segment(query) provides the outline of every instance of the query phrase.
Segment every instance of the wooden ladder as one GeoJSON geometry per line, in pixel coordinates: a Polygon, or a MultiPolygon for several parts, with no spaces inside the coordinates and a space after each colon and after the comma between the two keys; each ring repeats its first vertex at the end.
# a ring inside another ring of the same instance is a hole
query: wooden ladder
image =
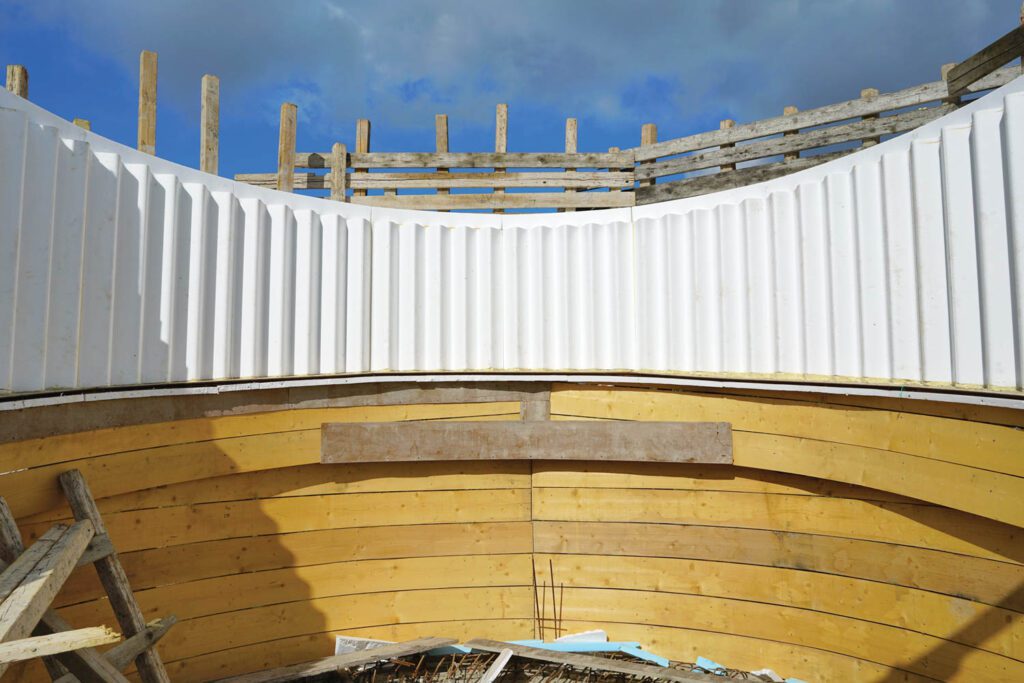
{"type": "Polygon", "coordinates": [[[0,499],[0,677],[11,662],[42,657],[51,679],[61,683],[128,682],[121,672],[134,661],[142,683],[169,683],[170,679],[154,646],[176,621],[174,615],[146,624],[88,485],[78,469],[60,474],[59,481],[75,519],[74,524],[56,524],[27,549],[23,545],[20,532],[6,500],[0,499]],[[121,643],[101,654],[93,647],[117,641],[121,636],[105,627],[74,629],[49,606],[75,566],[94,565],[124,637],[121,643]]]}

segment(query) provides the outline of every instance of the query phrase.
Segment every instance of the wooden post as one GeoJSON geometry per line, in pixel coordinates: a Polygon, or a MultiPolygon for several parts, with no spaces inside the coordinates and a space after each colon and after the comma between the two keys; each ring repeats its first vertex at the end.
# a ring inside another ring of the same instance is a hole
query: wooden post
{"type": "MultiPolygon", "coordinates": [[[[949,72],[958,65],[955,63],[943,64],[940,70],[940,79],[947,82],[949,72]]],[[[943,99],[943,103],[953,104],[959,106],[961,103],[961,98],[958,96],[945,98],[943,99]]]]}
{"type": "MultiPolygon", "coordinates": [[[[861,90],[860,97],[864,100],[871,100],[879,96],[879,91],[875,88],[866,88],[861,90]]],[[[862,147],[868,147],[876,145],[880,142],[880,137],[877,136],[866,138],[862,141],[862,147]]],[[[880,118],[878,114],[872,114],[861,117],[865,120],[880,118]]]]}
{"type": "Polygon", "coordinates": [[[84,119],[78,118],[73,119],[73,124],[85,130],[91,130],[91,125],[89,121],[84,119]]]}
{"type": "MultiPolygon", "coordinates": [[[[96,572],[109,598],[109,603],[126,639],[146,630],[146,624],[141,610],[133,594],[125,572],[116,551],[95,563],[96,572]]],[[[106,534],[107,530],[88,486],[80,471],[76,469],[64,472],[58,478],[76,520],[90,520],[97,534],[106,534]]],[[[169,683],[170,679],[155,648],[151,648],[143,652],[134,660],[142,683],[169,683]]]]}
{"type": "MultiPolygon", "coordinates": [[[[370,146],[371,125],[369,119],[359,119],[357,122],[356,135],[356,145],[355,152],[358,154],[364,154],[369,153],[370,146]]],[[[353,196],[366,196],[368,192],[364,189],[353,190],[353,196]]],[[[355,168],[354,166],[353,171],[366,171],[366,168],[355,168]]]]}
{"type": "Polygon", "coordinates": [[[294,103],[285,103],[281,104],[280,115],[277,177],[277,190],[292,192],[294,187],[294,177],[296,142],[296,129],[297,107],[294,103]]]}
{"type": "MultiPolygon", "coordinates": [[[[617,153],[621,151],[619,147],[613,146],[608,148],[608,153],[617,153]]],[[[621,189],[616,187],[617,188],[610,188],[609,192],[614,192],[616,193],[621,192],[621,189]]],[[[619,171],[630,170],[628,169],[615,169],[609,168],[608,171],[615,171],[615,170],[619,171]]]]}
{"type": "MultiPolygon", "coordinates": [[[[437,153],[449,153],[449,142],[448,119],[447,114],[437,114],[435,117],[435,147],[437,153]]],[[[446,195],[450,194],[450,190],[446,188],[437,188],[437,195],[446,195]]],[[[449,169],[438,167],[436,170],[438,174],[447,174],[449,169]]]]}
{"type": "Polygon", "coordinates": [[[330,175],[331,187],[330,198],[336,201],[347,202],[346,186],[348,155],[346,146],[341,143],[335,143],[332,148],[331,161],[331,170],[330,175]]]}
{"type": "MultiPolygon", "coordinates": [[[[657,141],[657,126],[653,123],[643,124],[641,131],[641,147],[655,144],[657,141]]],[[[642,180],[639,184],[641,187],[654,185],[655,181],[653,178],[648,180],[642,180]]],[[[653,163],[653,160],[643,163],[653,163]]]]}
{"type": "Polygon", "coordinates": [[[6,70],[6,89],[16,95],[28,100],[28,72],[25,66],[21,65],[7,65],[6,70]]]}
{"type": "MultiPolygon", "coordinates": [[[[725,130],[733,128],[735,125],[735,121],[731,119],[720,120],[720,130],[725,130]]],[[[733,163],[731,164],[722,164],[720,167],[720,172],[732,171],[736,169],[736,165],[733,163]]],[[[729,143],[720,145],[720,149],[728,149],[736,147],[734,143],[729,143]]]]}
{"type": "MultiPolygon", "coordinates": [[[[565,126],[565,152],[573,154],[578,153],[578,122],[576,118],[567,118],[565,126]]],[[[576,193],[575,189],[566,188],[565,193],[576,193]]],[[[568,208],[561,210],[567,212],[574,212],[575,208],[568,208]]],[[[575,168],[565,168],[566,173],[575,171],[575,168]]]]}
{"type": "Polygon", "coordinates": [[[218,174],[219,156],[219,77],[207,74],[202,77],[201,86],[201,135],[200,170],[214,175],[218,174]]]}
{"type": "MultiPolygon", "coordinates": [[[[799,111],[797,107],[791,105],[785,107],[783,114],[787,116],[795,115],[799,111]]],[[[800,154],[798,150],[797,152],[793,152],[784,154],[784,160],[790,160],[799,158],[800,154]]],[[[783,134],[784,137],[786,137],[798,134],[798,131],[791,131],[783,134]]]]}
{"type": "Polygon", "coordinates": [[[140,63],[137,149],[148,154],[154,155],[156,148],[156,118],[157,96],[157,53],[143,50],[140,55],[140,63]]]}
{"type": "MultiPolygon", "coordinates": [[[[496,108],[495,153],[507,153],[508,125],[508,105],[505,103],[499,103],[496,108]]],[[[506,191],[502,188],[495,188],[494,194],[504,195],[506,191]]],[[[495,173],[503,173],[505,168],[494,168],[495,173]]],[[[504,213],[504,209],[494,209],[493,213],[504,213]]]]}

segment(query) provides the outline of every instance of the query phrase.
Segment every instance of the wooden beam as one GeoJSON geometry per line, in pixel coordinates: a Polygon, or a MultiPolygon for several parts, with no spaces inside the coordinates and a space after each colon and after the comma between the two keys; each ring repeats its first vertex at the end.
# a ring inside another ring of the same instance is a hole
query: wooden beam
{"type": "Polygon", "coordinates": [[[201,84],[201,133],[200,170],[214,175],[218,174],[219,158],[219,78],[214,75],[207,74],[202,77],[201,84]]]}
{"type": "MultiPolygon", "coordinates": [[[[548,168],[563,169],[568,167],[581,168],[618,168],[630,166],[634,163],[634,152],[626,151],[603,153],[584,153],[572,154],[543,152],[539,153],[423,153],[359,152],[358,148],[351,154],[350,165],[357,168],[486,168],[548,168]]],[[[295,166],[299,168],[329,168],[330,153],[297,153],[295,166]]]]}
{"type": "Polygon", "coordinates": [[[729,423],[699,422],[592,421],[467,422],[451,421],[411,421],[406,422],[327,423],[322,426],[321,462],[328,463],[482,460],[576,460],[730,464],[732,460],[732,433],[729,423]]]}
{"type": "Polygon", "coordinates": [[[952,98],[966,93],[971,85],[1014,59],[1024,55],[1024,25],[1020,25],[951,69],[946,75],[947,94],[952,98]]]}
{"type": "Polygon", "coordinates": [[[294,181],[296,138],[296,128],[297,108],[295,104],[286,102],[281,105],[280,114],[277,175],[277,189],[282,191],[289,192],[293,191],[294,181]]]}
{"type": "MultiPolygon", "coordinates": [[[[725,119],[720,121],[720,130],[727,130],[735,127],[735,120],[731,119],[725,119]]],[[[719,170],[721,172],[725,172],[732,171],[736,169],[735,163],[725,163],[720,165],[719,170]]],[[[727,150],[736,148],[734,143],[726,143],[720,146],[720,150],[727,150]]]]}
{"type": "Polygon", "coordinates": [[[120,634],[104,626],[78,629],[25,638],[8,642],[0,643],[0,665],[87,648],[108,644],[120,640],[120,634]]]}
{"type": "Polygon", "coordinates": [[[252,673],[225,679],[221,679],[221,683],[276,683],[301,679],[329,673],[333,673],[341,670],[421,653],[458,642],[454,639],[430,637],[356,651],[323,659],[261,672],[252,673]]]}
{"type": "MultiPolygon", "coordinates": [[[[502,154],[507,153],[508,149],[508,105],[505,103],[499,103],[496,108],[495,149],[495,153],[502,154]]],[[[494,195],[504,195],[505,191],[499,187],[494,190],[494,195]]],[[[494,213],[504,213],[504,210],[495,205],[494,213]]],[[[505,169],[502,167],[497,167],[493,170],[497,173],[502,173],[505,169]]]]}
{"type": "MultiPolygon", "coordinates": [[[[0,643],[26,638],[33,632],[73,569],[94,533],[93,524],[87,520],[81,520],[66,530],[24,578],[20,584],[0,605],[0,643]]],[[[0,676],[6,668],[6,664],[0,664],[0,676]]]]}
{"type": "Polygon", "coordinates": [[[173,615],[149,623],[143,631],[132,636],[105,653],[106,660],[115,668],[122,670],[128,667],[130,663],[144,651],[154,646],[177,622],[177,617],[173,615]]]}
{"type": "MultiPolygon", "coordinates": [[[[111,607],[125,636],[129,638],[144,631],[146,626],[141,610],[136,601],[116,551],[95,563],[96,571],[109,598],[111,607]]],[[[90,520],[98,533],[108,533],[87,484],[80,471],[76,469],[65,472],[58,478],[76,520],[90,520]]],[[[155,648],[150,648],[141,653],[135,661],[140,677],[144,683],[169,683],[169,677],[155,648]]]]}
{"type": "Polygon", "coordinates": [[[347,149],[345,145],[341,143],[335,143],[332,148],[331,159],[331,168],[329,182],[329,186],[331,191],[330,198],[336,201],[346,202],[347,198],[346,185],[348,157],[347,149]]]}
{"type": "Polygon", "coordinates": [[[352,202],[358,204],[393,208],[424,209],[447,208],[453,209],[520,208],[555,208],[566,207],[589,208],[605,208],[626,207],[635,205],[633,193],[621,193],[593,192],[571,195],[550,193],[484,194],[462,194],[439,197],[435,195],[410,195],[353,197],[352,202]]]}
{"type": "MultiPolygon", "coordinates": [[[[861,99],[870,100],[879,97],[879,91],[875,88],[864,88],[860,92],[861,99]]],[[[878,135],[862,139],[862,147],[868,147],[876,145],[880,142],[880,138],[878,135]]],[[[879,118],[879,114],[868,114],[863,117],[863,120],[875,120],[879,118]]]]}
{"type": "MultiPolygon", "coordinates": [[[[799,111],[797,107],[792,105],[789,105],[784,108],[783,116],[795,116],[799,111]]],[[[797,159],[801,156],[799,151],[795,151],[784,154],[784,160],[788,161],[797,159]]],[[[798,130],[791,130],[783,133],[783,138],[798,136],[798,130]]]]}
{"type": "Polygon", "coordinates": [[[67,525],[59,524],[53,526],[40,537],[29,549],[25,551],[6,567],[0,575],[0,602],[5,601],[18,587],[60,539],[68,529],[67,525]]]}
{"type": "Polygon", "coordinates": [[[504,650],[511,650],[514,656],[554,664],[562,665],[581,670],[588,670],[618,673],[636,677],[656,680],[675,681],[682,683],[707,683],[708,677],[701,674],[691,673],[665,667],[575,653],[567,653],[484,639],[475,639],[464,644],[469,647],[485,652],[500,653],[504,650]]]}
{"type": "Polygon", "coordinates": [[[22,65],[7,65],[6,70],[6,89],[10,92],[23,98],[28,100],[28,72],[26,67],[22,65]]]}
{"type": "MultiPolygon", "coordinates": [[[[576,118],[567,118],[565,126],[565,152],[568,154],[576,154],[578,151],[578,122],[576,118]]],[[[576,190],[567,185],[563,185],[565,193],[575,193],[576,190]]],[[[577,169],[571,168],[565,168],[566,174],[574,172],[577,169]]],[[[568,208],[563,210],[569,212],[576,209],[568,208]]]]}
{"type": "Polygon", "coordinates": [[[138,109],[137,150],[154,156],[156,149],[157,83],[157,72],[158,60],[157,53],[145,50],[140,53],[139,96],[138,109]]]}
{"type": "MultiPolygon", "coordinates": [[[[651,147],[657,143],[657,128],[655,123],[648,123],[642,125],[640,148],[651,147]]],[[[648,187],[654,185],[655,181],[652,179],[644,180],[639,183],[639,187],[648,187]]]]}
{"type": "MultiPolygon", "coordinates": [[[[520,187],[525,188],[560,187],[579,189],[614,188],[631,188],[634,178],[633,172],[577,171],[564,172],[526,171],[500,174],[488,172],[447,173],[443,172],[409,173],[353,173],[345,175],[345,186],[355,189],[372,189],[390,185],[401,189],[462,188],[520,187]]],[[[295,173],[293,186],[297,189],[335,189],[333,169],[331,174],[295,173]]],[[[276,187],[277,173],[235,174],[235,180],[259,186],[276,187]]],[[[659,162],[656,166],[670,162],[659,162]]]]}
{"type": "MultiPolygon", "coordinates": [[[[366,165],[357,164],[355,156],[368,154],[370,148],[371,124],[368,119],[359,119],[357,122],[356,131],[355,154],[350,162],[355,173],[361,168],[365,169],[366,165]]],[[[366,190],[353,190],[353,196],[366,196],[366,190]]],[[[296,166],[301,166],[302,164],[297,161],[296,166]]]]}
{"type": "MultiPolygon", "coordinates": [[[[437,114],[435,117],[435,152],[440,153],[449,153],[449,141],[448,118],[446,114],[437,114]]],[[[447,195],[450,193],[449,189],[440,187],[437,191],[437,195],[447,195]]],[[[439,174],[448,174],[448,169],[444,167],[440,167],[435,170],[439,174]]]]}

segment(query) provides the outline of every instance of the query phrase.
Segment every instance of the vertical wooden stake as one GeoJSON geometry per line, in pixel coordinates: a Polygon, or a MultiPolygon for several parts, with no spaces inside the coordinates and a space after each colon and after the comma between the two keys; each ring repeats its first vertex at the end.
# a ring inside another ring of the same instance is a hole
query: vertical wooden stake
{"type": "MultiPolygon", "coordinates": [[[[449,153],[449,147],[448,118],[446,114],[437,114],[435,117],[435,147],[437,153],[449,153]]],[[[450,194],[450,190],[446,188],[437,188],[437,195],[446,195],[450,194]]],[[[436,170],[438,174],[448,174],[448,168],[438,167],[436,170]]]]}
{"type": "MultiPolygon", "coordinates": [[[[364,154],[369,153],[370,147],[370,139],[371,127],[369,119],[361,119],[357,121],[356,136],[356,144],[355,153],[360,154],[364,154]]],[[[353,191],[353,196],[366,196],[368,192],[364,189],[358,189],[353,191]]],[[[353,172],[364,171],[368,170],[365,168],[353,168],[353,172]]]]}
{"type": "MultiPolygon", "coordinates": [[[[787,116],[795,115],[799,111],[797,107],[791,105],[785,107],[783,114],[787,116]]],[[[798,150],[797,152],[793,152],[784,154],[784,160],[790,160],[799,158],[800,154],[798,150]]],[[[786,137],[798,134],[798,131],[791,131],[783,134],[784,137],[786,137]]]]}
{"type": "Polygon", "coordinates": [[[142,51],[140,55],[140,66],[137,149],[145,153],[154,155],[156,148],[156,119],[157,97],[157,70],[158,64],[157,53],[149,51],[142,51]]]}
{"type": "Polygon", "coordinates": [[[7,65],[6,70],[6,89],[10,92],[23,98],[28,100],[28,72],[25,66],[21,65],[7,65]]]}
{"type": "MultiPolygon", "coordinates": [[[[504,154],[508,151],[507,147],[508,131],[508,105],[505,103],[499,103],[496,108],[495,152],[504,154]]],[[[494,193],[504,195],[506,191],[502,188],[495,188],[494,193]]],[[[495,173],[503,173],[505,168],[494,168],[495,173]]],[[[504,213],[504,209],[494,209],[493,213],[504,213]]]]}
{"type": "Polygon", "coordinates": [[[90,121],[84,119],[78,118],[73,119],[73,124],[85,130],[91,130],[91,126],[90,121]]]}
{"type": "MultiPolygon", "coordinates": [[[[619,147],[613,146],[608,148],[608,153],[617,153],[621,151],[619,147]]],[[[609,189],[610,192],[621,192],[621,189],[617,187],[609,189]]],[[[628,171],[633,169],[614,169],[610,168],[607,170],[611,171],[615,170],[622,171],[628,171]]]]}
{"type": "Polygon", "coordinates": [[[282,191],[291,192],[294,188],[294,177],[296,142],[296,130],[297,106],[292,103],[282,103],[280,111],[279,144],[278,149],[277,189],[282,191]]]}
{"type": "MultiPolygon", "coordinates": [[[[578,122],[576,118],[567,118],[565,126],[565,152],[568,154],[574,154],[578,152],[578,122]]],[[[564,188],[565,193],[575,193],[576,189],[564,188]]],[[[567,168],[564,170],[568,173],[574,172],[576,168],[567,168]]],[[[561,210],[567,212],[574,212],[575,208],[568,208],[561,210]]]]}
{"type": "Polygon", "coordinates": [[[331,161],[331,170],[330,174],[331,188],[330,196],[332,200],[347,202],[346,186],[347,158],[348,158],[347,149],[345,145],[341,143],[335,143],[332,148],[331,161]]]}
{"type": "MultiPolygon", "coordinates": [[[[727,130],[733,128],[735,125],[735,121],[731,119],[720,120],[720,130],[727,130]]],[[[732,163],[730,164],[722,164],[719,170],[722,172],[732,171],[736,169],[736,163],[732,163]]],[[[720,149],[728,149],[736,147],[734,143],[721,144],[720,149]]]]}
{"type": "MultiPolygon", "coordinates": [[[[641,131],[641,146],[649,146],[655,144],[657,141],[657,126],[653,123],[643,124],[641,131]]],[[[654,179],[640,181],[639,185],[642,187],[654,185],[654,179]]],[[[653,160],[643,163],[651,163],[655,160],[653,160]]]]}
{"type": "Polygon", "coordinates": [[[202,77],[201,86],[201,135],[200,170],[216,175],[218,171],[219,159],[219,80],[217,76],[207,74],[202,77]]]}
{"type": "MultiPolygon", "coordinates": [[[[879,96],[879,91],[874,88],[866,88],[861,90],[860,97],[865,100],[871,100],[879,96]]],[[[880,137],[875,136],[866,138],[862,142],[862,146],[867,147],[874,146],[880,142],[880,137]]],[[[861,117],[865,120],[880,118],[878,114],[872,114],[861,117]]]]}

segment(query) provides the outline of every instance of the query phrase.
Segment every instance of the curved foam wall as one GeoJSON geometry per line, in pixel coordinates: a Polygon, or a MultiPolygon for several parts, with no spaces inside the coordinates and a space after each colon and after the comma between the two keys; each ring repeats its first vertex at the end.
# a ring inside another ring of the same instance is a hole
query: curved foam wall
{"type": "Polygon", "coordinates": [[[256,188],[165,162],[83,131],[8,93],[0,95],[0,351],[2,387],[17,392],[190,381],[374,372],[506,370],[605,370],[1019,390],[1024,380],[1024,296],[1024,83],[1021,79],[911,133],[821,166],[773,181],[696,198],[621,210],[531,215],[476,215],[371,209],[256,188]]]}
{"type": "MultiPolygon", "coordinates": [[[[705,656],[745,670],[765,667],[807,680],[1024,680],[1024,412],[1020,411],[1022,239],[1024,224],[1024,82],[1019,79],[949,117],[836,162],[761,185],[637,209],[536,215],[464,215],[369,209],[250,187],[145,156],[70,125],[24,101],[0,92],[0,373],[13,395],[0,404],[0,488],[29,542],[68,514],[56,481],[62,471],[79,467],[89,481],[147,618],[176,613],[181,620],[158,647],[174,680],[199,681],[327,656],[338,633],[398,640],[431,635],[509,639],[536,636],[533,576],[564,582],[563,621],[570,630],[598,627],[676,660],[705,656]],[[729,466],[508,461],[319,465],[320,424],[334,421],[517,420],[538,391],[550,391],[551,419],[725,421],[733,426],[735,463],[729,466]],[[246,386],[160,387],[167,382],[239,378],[263,379],[246,386]],[[893,383],[940,388],[929,400],[899,398],[893,383]],[[677,375],[720,380],[730,388],[680,388],[677,375]],[[876,386],[889,396],[844,395],[843,382],[876,386]],[[71,388],[83,393],[73,401],[30,394],[71,388]],[[756,378],[790,381],[773,391],[750,388],[756,378]],[[1004,391],[1003,407],[969,389],[1004,391]],[[121,392],[93,390],[136,383],[158,387],[121,392]],[[509,370],[501,381],[473,371],[509,370]]],[[[91,569],[76,569],[56,602],[74,626],[116,624],[91,569]]],[[[11,681],[47,680],[36,662],[10,668],[11,681]]]]}

